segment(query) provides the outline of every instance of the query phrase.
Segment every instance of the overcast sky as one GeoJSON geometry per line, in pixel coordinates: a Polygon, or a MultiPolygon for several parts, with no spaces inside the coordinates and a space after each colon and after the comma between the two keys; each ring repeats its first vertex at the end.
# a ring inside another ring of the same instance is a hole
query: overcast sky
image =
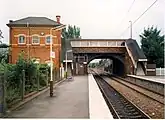
{"type": "MultiPolygon", "coordinates": [[[[6,25],[10,19],[15,20],[23,18],[30,16],[44,16],[54,20],[56,20],[56,15],[61,15],[61,22],[67,25],[69,24],[78,26],[81,30],[81,34],[82,38],[105,38],[109,39],[116,38],[129,38],[129,28],[121,37],[121,33],[128,27],[130,20],[134,21],[156,0],[135,0],[135,1],[129,13],[127,12],[130,6],[134,0],[25,0],[0,0],[1,5],[0,10],[0,29],[2,30],[4,38],[3,41],[7,43],[8,41],[8,28],[6,25]]],[[[165,4],[165,0],[158,0],[155,5],[136,22],[133,26],[133,38],[140,42],[139,34],[143,31],[144,27],[147,27],[152,25],[156,26],[164,32],[165,24],[165,17],[164,12],[165,4]]]]}

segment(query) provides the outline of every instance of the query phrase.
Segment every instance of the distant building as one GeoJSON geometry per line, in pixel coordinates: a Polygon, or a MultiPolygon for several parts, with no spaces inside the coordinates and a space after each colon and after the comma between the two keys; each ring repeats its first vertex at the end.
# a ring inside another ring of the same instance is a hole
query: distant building
{"type": "Polygon", "coordinates": [[[10,42],[11,50],[9,59],[10,63],[16,63],[18,56],[21,51],[24,51],[25,53],[25,57],[28,58],[35,59],[40,63],[50,63],[50,45],[51,35],[52,33],[53,43],[53,50],[55,53],[55,57],[53,60],[55,64],[56,67],[59,68],[60,64],[61,43],[61,30],[55,31],[53,29],[51,34],[50,32],[51,28],[56,27],[63,24],[60,23],[60,16],[56,16],[56,21],[50,19],[45,17],[29,17],[14,21],[10,20],[8,24],[7,25],[10,29],[9,28],[10,36],[10,42]]]}

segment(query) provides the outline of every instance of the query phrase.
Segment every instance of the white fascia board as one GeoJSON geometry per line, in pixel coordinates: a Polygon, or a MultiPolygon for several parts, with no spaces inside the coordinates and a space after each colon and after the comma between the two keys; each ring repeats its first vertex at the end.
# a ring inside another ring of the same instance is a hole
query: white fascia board
{"type": "MultiPolygon", "coordinates": [[[[67,60],[67,62],[72,62],[72,60],[67,60]]],[[[63,62],[66,62],[66,60],[63,60],[63,62]]]]}
{"type": "Polygon", "coordinates": [[[138,61],[147,61],[147,59],[138,59],[138,61]]]}

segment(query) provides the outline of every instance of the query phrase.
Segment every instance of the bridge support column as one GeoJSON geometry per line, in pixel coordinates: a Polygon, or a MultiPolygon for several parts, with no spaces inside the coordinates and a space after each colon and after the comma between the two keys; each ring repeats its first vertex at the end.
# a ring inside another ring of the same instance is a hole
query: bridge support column
{"type": "Polygon", "coordinates": [[[87,66],[88,59],[88,55],[86,54],[84,58],[84,74],[88,74],[88,64],[87,66]]]}
{"type": "Polygon", "coordinates": [[[128,74],[134,74],[134,66],[132,62],[130,57],[129,56],[127,52],[125,55],[125,63],[124,61],[125,67],[125,74],[124,72],[125,76],[128,74]]]}
{"type": "Polygon", "coordinates": [[[76,63],[74,61],[73,66],[73,75],[76,75],[76,63]]]}
{"type": "Polygon", "coordinates": [[[79,71],[79,64],[76,62],[74,62],[73,65],[73,75],[78,75],[79,71]]]}
{"type": "Polygon", "coordinates": [[[77,67],[77,56],[73,56],[74,60],[73,58],[73,75],[76,75],[76,72],[78,68],[77,67]]]}
{"type": "Polygon", "coordinates": [[[87,64],[84,64],[84,74],[87,74],[88,70],[87,72],[87,64]]]}

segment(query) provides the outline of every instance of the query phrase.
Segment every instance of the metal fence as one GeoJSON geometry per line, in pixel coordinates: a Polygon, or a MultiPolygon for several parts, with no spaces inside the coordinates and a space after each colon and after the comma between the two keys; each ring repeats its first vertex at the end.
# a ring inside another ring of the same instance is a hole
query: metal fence
{"type": "Polygon", "coordinates": [[[6,102],[5,103],[4,94],[5,91],[4,90],[5,85],[4,87],[4,74],[3,76],[0,72],[0,116],[1,118],[5,110],[4,108],[6,107],[4,107],[6,102]]]}
{"type": "Polygon", "coordinates": [[[156,75],[165,75],[165,68],[156,68],[156,75]]]}
{"type": "MultiPolygon", "coordinates": [[[[47,87],[48,87],[48,81],[49,79],[48,72],[45,70],[40,71],[42,70],[37,71],[37,75],[35,76],[35,80],[33,85],[27,84],[27,80],[25,76],[25,70],[22,70],[22,73],[20,79],[19,88],[16,89],[11,86],[12,84],[11,85],[8,81],[8,77],[6,76],[9,76],[7,72],[1,73],[0,74],[0,117],[3,117],[5,115],[8,108],[12,107],[12,105],[16,104],[23,100],[29,96],[38,92],[42,90],[47,87]],[[32,91],[28,91],[27,88],[29,85],[34,89],[29,89],[32,91]],[[10,100],[11,98],[12,100],[12,101],[10,100]]],[[[32,81],[32,80],[33,79],[29,80],[32,81]]]]}

